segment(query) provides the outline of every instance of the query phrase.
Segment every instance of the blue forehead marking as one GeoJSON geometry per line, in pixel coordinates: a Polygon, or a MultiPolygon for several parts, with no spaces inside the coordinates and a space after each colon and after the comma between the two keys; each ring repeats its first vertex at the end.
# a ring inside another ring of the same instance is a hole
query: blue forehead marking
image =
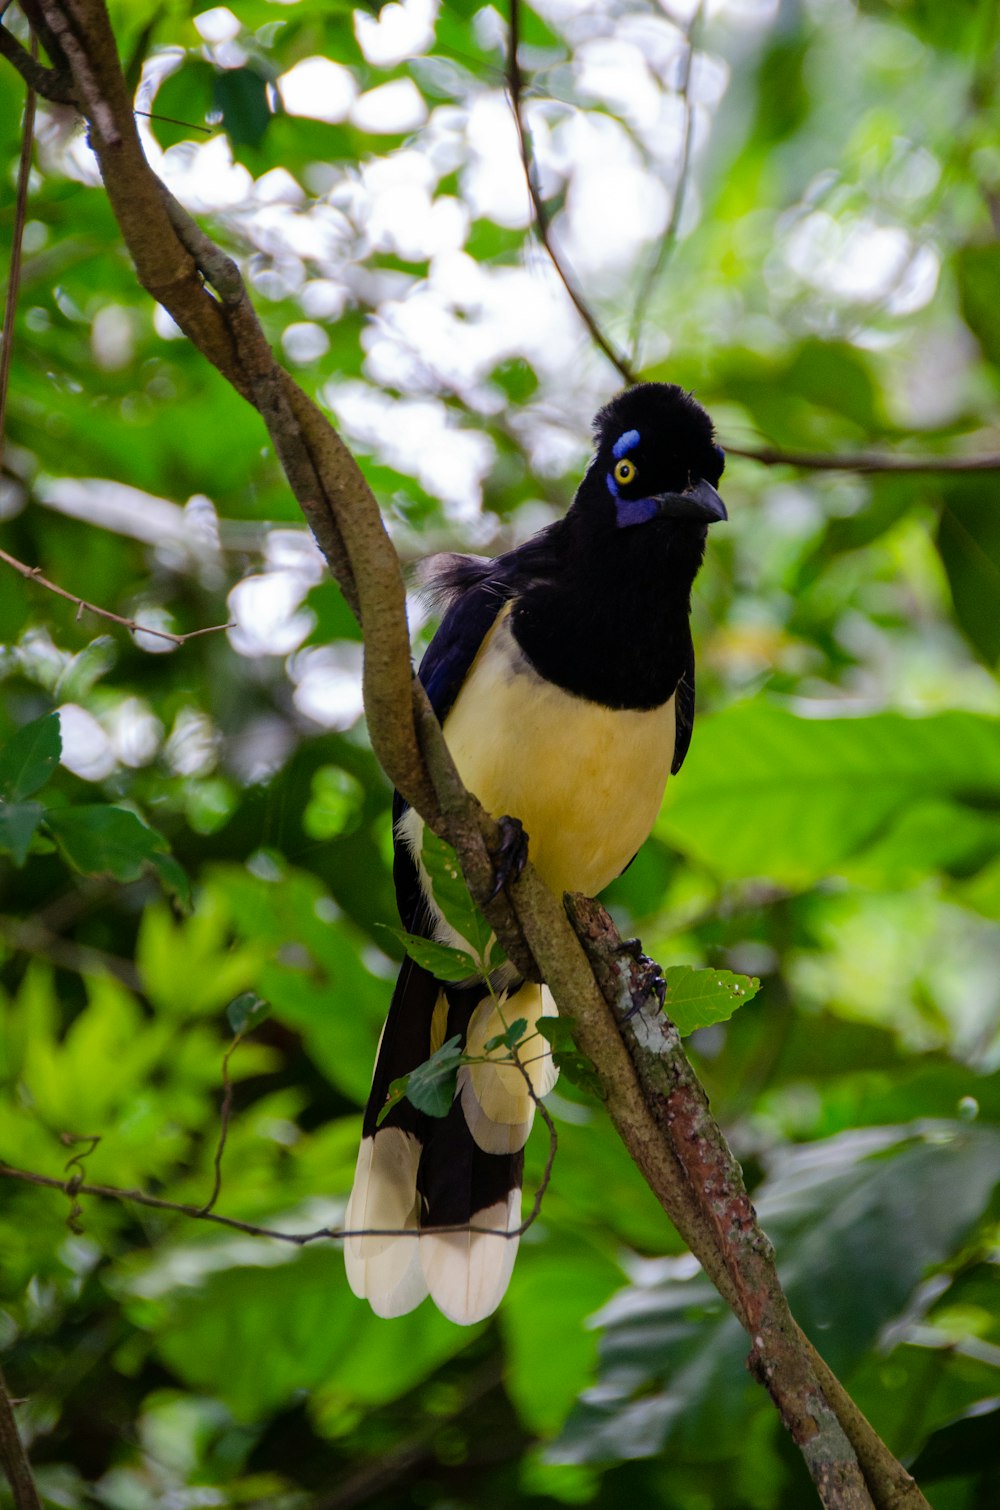
{"type": "Polygon", "coordinates": [[[612,447],[612,454],[616,461],[635,447],[640,442],[640,433],[633,429],[622,434],[612,447]]]}

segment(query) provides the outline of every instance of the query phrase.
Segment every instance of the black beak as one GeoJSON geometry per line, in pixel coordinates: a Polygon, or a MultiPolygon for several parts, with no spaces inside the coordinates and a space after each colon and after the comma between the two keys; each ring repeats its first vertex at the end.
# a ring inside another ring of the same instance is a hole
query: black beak
{"type": "Polygon", "coordinates": [[[728,517],[726,508],[721,498],[713,486],[703,479],[698,479],[682,492],[655,495],[661,514],[672,519],[687,520],[704,524],[726,521],[728,517]]]}

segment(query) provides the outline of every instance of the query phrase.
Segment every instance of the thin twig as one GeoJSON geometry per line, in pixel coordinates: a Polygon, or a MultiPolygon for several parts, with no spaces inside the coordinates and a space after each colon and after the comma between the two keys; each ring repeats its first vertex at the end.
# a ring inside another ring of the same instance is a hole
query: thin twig
{"type": "Polygon", "coordinates": [[[827,453],[788,451],[769,446],[754,448],[725,445],[726,454],[750,460],[766,466],[787,466],[804,470],[842,471],[866,474],[881,473],[922,474],[1000,471],[1000,452],[969,456],[923,455],[894,455],[890,453],[864,452],[827,453]]]}
{"type": "Polygon", "coordinates": [[[179,634],[151,627],[90,602],[69,591],[42,575],[40,568],[28,566],[4,550],[0,549],[0,560],[11,566],[27,580],[36,582],[44,588],[77,606],[78,614],[86,611],[123,627],[135,634],[144,634],[167,641],[179,647],[194,638],[235,628],[235,622],[205,627],[179,634]]]}
{"type": "Polygon", "coordinates": [[[150,112],[135,108],[134,114],[147,119],[163,122],[179,126],[189,130],[195,131],[208,135],[213,135],[213,128],[206,127],[155,112],[150,112]]]}
{"type": "MultiPolygon", "coordinates": [[[[71,1199],[79,1194],[131,1203],[221,1225],[248,1235],[270,1238],[300,1247],[320,1239],[342,1240],[346,1238],[379,1237],[421,1237],[421,1230],[412,1228],[340,1228],[324,1227],[303,1233],[291,1233],[225,1216],[200,1206],[167,1200],[136,1188],[127,1188],[55,1178],[0,1162],[0,1177],[60,1191],[71,1199]]],[[[444,1224],[433,1227],[434,1234],[490,1235],[511,1239],[522,1236],[537,1218],[537,1196],[534,1208],[517,1228],[508,1230],[471,1223],[444,1224]]],[[[552,1153],[550,1140],[550,1155],[540,1188],[544,1190],[545,1179],[551,1171],[552,1153]]],[[[552,1135],[555,1131],[545,1110],[541,1113],[552,1135]]]]}
{"type": "Polygon", "coordinates": [[[60,1141],[69,1146],[84,1143],[87,1147],[73,1154],[64,1167],[66,1172],[73,1171],[66,1183],[66,1192],[71,1201],[71,1208],[67,1219],[67,1225],[73,1233],[79,1235],[84,1231],[79,1219],[83,1216],[83,1209],[76,1197],[86,1175],[85,1160],[95,1151],[101,1140],[101,1134],[91,1135],[65,1132],[60,1135],[60,1141]]]}
{"type": "Polygon", "coordinates": [[[655,254],[640,284],[633,308],[629,342],[629,366],[639,370],[639,351],[643,322],[649,298],[677,242],[679,225],[684,206],[692,159],[693,123],[694,112],[689,93],[695,49],[695,38],[702,16],[704,0],[699,0],[684,31],[686,46],[683,68],[677,93],[685,117],[680,159],[674,185],[669,217],[655,254]]]}
{"type": "Polygon", "coordinates": [[[537,181],[530,139],[523,116],[523,83],[518,57],[520,26],[519,0],[509,0],[509,36],[507,66],[508,93],[517,133],[522,164],[529,194],[534,211],[538,236],[563,286],[594,341],[627,384],[634,384],[637,379],[627,358],[615,348],[578,290],[574,279],[553,244],[548,213],[537,181]]]}
{"type": "Polygon", "coordinates": [[[88,945],[64,938],[40,922],[37,913],[34,917],[21,920],[8,917],[0,917],[0,937],[15,950],[47,960],[60,968],[84,975],[106,972],[114,976],[134,991],[142,990],[141,978],[133,962],[88,945]]]}
{"type": "MultiPolygon", "coordinates": [[[[14,328],[20,282],[23,233],[26,217],[31,161],[33,149],[36,97],[34,88],[29,84],[26,94],[22,127],[22,137],[17,182],[15,216],[12,235],[0,354],[0,471],[1,475],[5,445],[5,425],[7,398],[12,356],[14,328]]],[[[33,31],[31,37],[31,53],[25,55],[33,64],[37,59],[37,42],[33,31]]],[[[9,35],[0,26],[0,41],[9,35]]]]}
{"type": "Polygon", "coordinates": [[[213,1160],[214,1181],[211,1194],[200,1214],[205,1217],[210,1214],[220,1194],[222,1179],[222,1161],[228,1134],[229,1123],[232,1109],[233,1087],[229,1072],[229,1060],[243,1036],[238,1033],[225,1052],[222,1059],[223,1095],[220,1111],[220,1129],[213,1160]]]}

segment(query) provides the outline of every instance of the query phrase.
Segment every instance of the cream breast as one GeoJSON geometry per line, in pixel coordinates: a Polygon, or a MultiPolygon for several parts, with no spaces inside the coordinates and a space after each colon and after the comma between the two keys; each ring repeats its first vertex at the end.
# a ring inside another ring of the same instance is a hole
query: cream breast
{"type": "Polygon", "coordinates": [[[528,834],[530,858],[552,890],[597,893],[621,872],[648,835],[658,812],[673,757],[675,734],[674,698],[653,710],[612,710],[562,690],[539,676],[514,640],[509,604],[492,627],[444,724],[444,735],[463,780],[495,817],[506,814],[519,818],[528,834]]]}

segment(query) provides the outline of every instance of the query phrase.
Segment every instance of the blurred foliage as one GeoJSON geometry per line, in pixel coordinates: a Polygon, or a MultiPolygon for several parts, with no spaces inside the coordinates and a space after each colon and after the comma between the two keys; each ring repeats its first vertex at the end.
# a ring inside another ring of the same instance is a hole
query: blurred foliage
{"type": "MultiPolygon", "coordinates": [[[[26,235],[0,500],[3,548],[86,600],[174,634],[231,621],[235,628],[175,645],[99,623],[0,564],[0,1159],[54,1178],[66,1170],[200,1207],[211,1195],[226,1053],[234,1094],[218,1211],[299,1234],[342,1217],[377,1037],[395,965],[387,790],[359,721],[357,629],[311,548],[258,420],[168,325],[134,282],[80,127],[64,109],[42,108],[26,235]]],[[[760,977],[756,1000],[693,1036],[693,1054],[775,1240],[796,1312],[889,1444],[917,1469],[936,1510],[984,1510],[1000,1502],[997,1234],[1000,962],[999,520],[994,474],[808,472],[732,458],[724,482],[732,523],[715,535],[694,598],[700,709],[692,749],[648,845],[608,895],[618,920],[685,985],[687,965],[760,977]]],[[[653,1504],[672,1510],[798,1510],[813,1494],[768,1402],[742,1369],[745,1341],[698,1275],[590,1096],[564,1077],[550,1103],[560,1136],[553,1181],[497,1318],[467,1333],[428,1309],[382,1323],[349,1294],[335,1247],[255,1238],[128,1202],[98,1201],[0,1179],[0,1344],[48,1506],[72,1507],[653,1504]]],[[[695,386],[731,448],[1000,452],[1000,14],[993,0],[787,0],[697,8],[690,71],[683,28],[664,6],[541,1],[522,10],[525,111],[556,238],[597,317],[623,349],[636,328],[643,374],[695,386]],[[682,209],[674,202],[688,117],[691,149],[682,209]]],[[[504,90],[504,21],[476,0],[363,7],[313,0],[203,10],[174,0],[119,0],[111,7],[151,157],[189,208],[241,259],[270,339],[355,445],[406,563],[439,548],[503,549],[564,509],[586,461],[589,416],[617,385],[534,246],[504,90]]],[[[22,88],[7,65],[0,74],[0,240],[10,245],[22,88]]],[[[543,1130],[528,1147],[528,1188],[542,1176],[543,1130]]]]}

